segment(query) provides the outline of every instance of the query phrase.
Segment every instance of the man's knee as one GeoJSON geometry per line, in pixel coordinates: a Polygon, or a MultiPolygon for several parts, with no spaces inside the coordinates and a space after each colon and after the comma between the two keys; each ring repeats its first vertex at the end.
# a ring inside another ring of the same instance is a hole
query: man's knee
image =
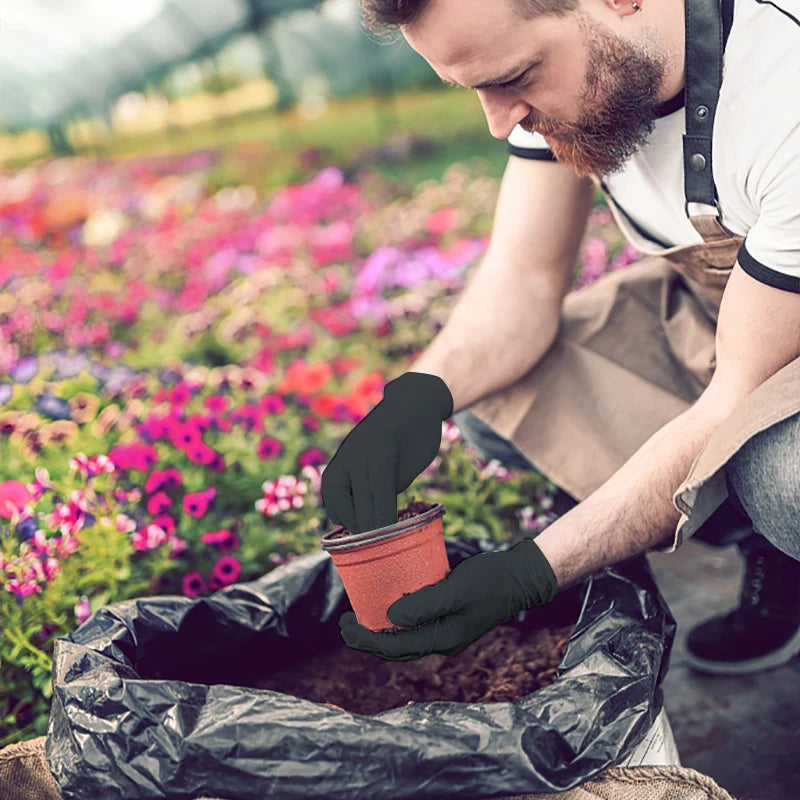
{"type": "Polygon", "coordinates": [[[796,414],[751,438],[729,462],[726,468],[726,476],[732,498],[751,519],[755,530],[763,535],[784,552],[800,560],[800,414],[796,414]]]}

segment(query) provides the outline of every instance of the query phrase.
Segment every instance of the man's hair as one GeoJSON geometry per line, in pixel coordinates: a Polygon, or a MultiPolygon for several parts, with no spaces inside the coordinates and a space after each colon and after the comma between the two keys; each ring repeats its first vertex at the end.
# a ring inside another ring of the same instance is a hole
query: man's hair
{"type": "MultiPolygon", "coordinates": [[[[359,0],[363,22],[372,33],[385,34],[396,32],[400,26],[409,25],[416,21],[428,5],[431,0],[359,0]]],[[[511,0],[512,7],[519,16],[525,19],[531,19],[542,16],[564,17],[580,9],[582,5],[582,0],[511,0]]]]}

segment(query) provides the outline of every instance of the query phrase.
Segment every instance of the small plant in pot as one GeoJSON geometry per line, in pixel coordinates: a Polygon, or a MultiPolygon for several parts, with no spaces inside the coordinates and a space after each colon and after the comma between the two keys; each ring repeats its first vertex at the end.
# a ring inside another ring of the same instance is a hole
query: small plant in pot
{"type": "Polygon", "coordinates": [[[412,499],[411,503],[398,513],[398,519],[394,524],[355,535],[341,526],[322,537],[321,547],[329,553],[338,571],[359,624],[373,631],[400,630],[404,628],[392,625],[386,613],[389,607],[402,596],[443,580],[450,571],[446,552],[443,528],[444,506],[440,503],[430,504],[412,499]]]}

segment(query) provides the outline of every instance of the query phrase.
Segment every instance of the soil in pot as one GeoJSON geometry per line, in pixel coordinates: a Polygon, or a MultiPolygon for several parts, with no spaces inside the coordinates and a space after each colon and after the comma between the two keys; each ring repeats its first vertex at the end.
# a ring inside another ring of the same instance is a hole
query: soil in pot
{"type": "Polygon", "coordinates": [[[565,590],[548,604],[527,611],[522,623],[514,618],[492,630],[455,656],[430,655],[414,661],[390,662],[348,647],[343,643],[318,656],[254,681],[252,686],[281,692],[352,712],[369,715],[392,708],[430,701],[471,702],[496,702],[513,701],[555,681],[555,671],[563,656],[580,610],[580,586],[576,585],[565,590]]]}
{"type": "MultiPolygon", "coordinates": [[[[432,508],[434,504],[427,503],[423,501],[417,501],[413,500],[403,509],[398,512],[398,523],[421,514],[432,508]]],[[[355,535],[347,529],[344,529],[337,533],[330,535],[327,539],[336,539],[355,535]]]]}

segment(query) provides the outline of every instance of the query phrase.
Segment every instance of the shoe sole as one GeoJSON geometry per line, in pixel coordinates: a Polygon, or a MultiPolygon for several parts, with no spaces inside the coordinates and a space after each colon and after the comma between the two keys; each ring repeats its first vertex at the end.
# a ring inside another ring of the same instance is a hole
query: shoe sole
{"type": "Polygon", "coordinates": [[[687,651],[686,656],[688,664],[692,667],[700,671],[711,674],[732,675],[739,675],[755,673],[778,667],[787,663],[800,653],[800,627],[795,634],[782,646],[777,650],[754,659],[734,663],[709,661],[696,656],[687,651]]]}

